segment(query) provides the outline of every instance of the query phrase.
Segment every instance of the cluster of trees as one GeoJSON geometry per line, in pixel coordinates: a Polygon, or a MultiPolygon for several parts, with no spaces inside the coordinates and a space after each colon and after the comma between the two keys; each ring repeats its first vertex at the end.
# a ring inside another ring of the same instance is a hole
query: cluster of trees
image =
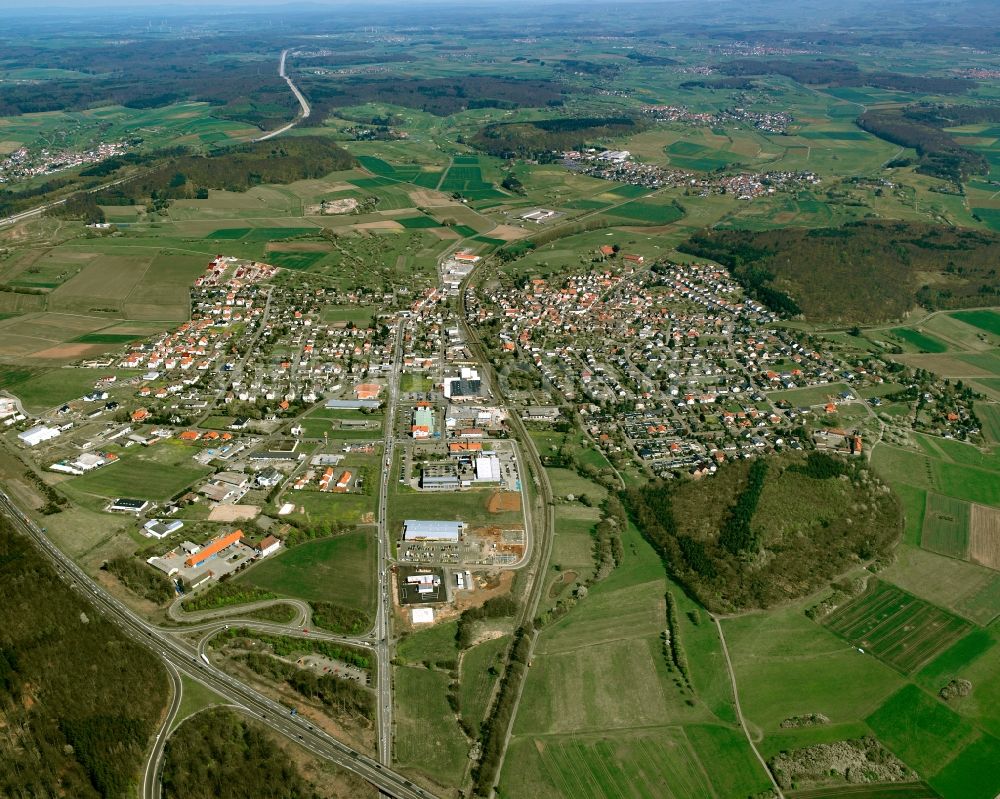
{"type": "Polygon", "coordinates": [[[751,464],[746,484],[738,496],[719,532],[719,544],[734,555],[755,551],[759,548],[760,542],[751,527],[751,521],[756,510],[765,481],[769,464],[764,460],[756,460],[751,464]]]}
{"type": "Polygon", "coordinates": [[[973,174],[982,174],[989,171],[989,163],[983,155],[960,145],[954,138],[928,119],[919,116],[914,118],[901,109],[880,109],[866,111],[857,120],[858,126],[872,134],[897,145],[915,149],[918,157],[918,171],[959,184],[973,174]]]}
{"type": "Polygon", "coordinates": [[[30,543],[0,517],[0,597],[6,614],[0,629],[0,715],[4,722],[0,745],[0,795],[12,797],[72,796],[76,799],[118,798],[134,792],[146,747],[166,703],[168,687],[165,671],[152,653],[134,643],[60,581],[55,572],[30,543]]]}
{"type": "Polygon", "coordinates": [[[245,720],[229,709],[213,709],[198,714],[184,722],[171,736],[166,746],[162,778],[162,787],[164,799],[320,799],[304,779],[287,753],[260,727],[245,720]]]}
{"type": "Polygon", "coordinates": [[[640,65],[647,66],[669,66],[676,65],[680,62],[673,58],[642,53],[636,50],[631,50],[626,57],[640,65]]]}
{"type": "Polygon", "coordinates": [[[602,580],[621,564],[624,554],[621,538],[621,533],[627,523],[627,519],[624,507],[618,498],[613,494],[609,494],[602,506],[602,515],[592,532],[594,543],[595,567],[594,581],[602,580]]]}
{"type": "Polygon", "coordinates": [[[757,84],[753,81],[746,78],[734,76],[714,79],[705,78],[686,81],[679,84],[679,88],[687,90],[699,88],[703,88],[713,90],[733,90],[746,91],[757,88],[757,84]]]}
{"type": "Polygon", "coordinates": [[[854,63],[840,59],[823,58],[809,61],[799,61],[776,59],[738,59],[718,65],[719,72],[732,76],[746,76],[776,74],[785,76],[803,84],[818,84],[842,87],[869,87],[913,93],[942,94],[961,94],[976,86],[976,81],[964,78],[909,75],[891,72],[864,72],[854,63]]]}
{"type": "Polygon", "coordinates": [[[196,612],[240,605],[278,598],[276,593],[255,586],[229,581],[221,581],[212,586],[207,590],[186,598],[182,602],[183,609],[188,612],[196,612]]]}
{"type": "Polygon", "coordinates": [[[330,631],[347,635],[356,635],[365,631],[371,624],[371,620],[367,614],[361,611],[330,602],[319,601],[310,603],[313,621],[316,626],[330,631]]]}
{"type": "Polygon", "coordinates": [[[525,80],[501,77],[473,75],[444,78],[421,78],[402,76],[373,79],[366,78],[346,79],[342,76],[324,76],[312,74],[296,75],[296,81],[313,106],[314,112],[305,123],[319,125],[334,109],[361,105],[371,102],[412,108],[439,116],[446,116],[473,108],[513,108],[562,105],[569,88],[555,82],[541,79],[525,80]]]}
{"type": "Polygon", "coordinates": [[[103,567],[117,578],[130,590],[137,595],[157,604],[165,603],[173,596],[174,592],[169,581],[163,573],[154,569],[144,562],[136,558],[128,556],[118,556],[106,562],[103,567]]]}
{"type": "Polygon", "coordinates": [[[207,198],[207,189],[215,189],[240,192],[261,184],[285,184],[299,180],[323,177],[331,172],[349,169],[354,163],[352,156],[327,137],[317,136],[289,137],[275,142],[258,142],[241,145],[206,155],[190,154],[167,157],[157,167],[130,180],[101,191],[96,198],[101,204],[127,204],[159,199],[197,198],[201,193],[207,198]]]}
{"type": "Polygon", "coordinates": [[[217,648],[235,645],[255,646],[262,644],[270,648],[273,653],[280,657],[287,657],[297,653],[312,652],[331,658],[368,671],[372,670],[372,662],[368,654],[362,650],[338,644],[334,642],[311,639],[307,640],[267,634],[242,628],[232,628],[219,633],[213,640],[212,645],[217,648]]]}
{"type": "Polygon", "coordinates": [[[476,796],[490,796],[495,784],[507,733],[520,689],[521,683],[525,677],[531,649],[530,634],[521,627],[514,633],[507,664],[489,713],[481,726],[481,755],[473,770],[473,789],[476,796]]]}
{"type": "Polygon", "coordinates": [[[758,461],[726,464],[712,481],[675,483],[660,480],[627,491],[628,505],[640,530],[661,555],[670,573],[694,598],[713,611],[728,612],[739,609],[762,608],[806,594],[853,564],[885,554],[901,533],[901,513],[897,500],[857,461],[844,461],[849,480],[843,481],[817,462],[811,467],[803,454],[788,455],[772,460],[766,473],[751,470],[758,461]],[[810,502],[806,513],[787,525],[784,511],[795,503],[810,502]],[[749,512],[758,494],[769,495],[767,515],[749,512]],[[750,550],[742,548],[746,538],[738,533],[749,528],[755,530],[750,550]],[[832,476],[817,478],[808,476],[812,470],[832,476]],[[839,488],[829,489],[830,480],[839,488]]]}
{"type": "Polygon", "coordinates": [[[481,606],[467,609],[459,616],[456,632],[456,640],[460,649],[465,649],[472,646],[475,636],[476,622],[487,619],[511,617],[516,613],[517,607],[516,600],[508,594],[489,599],[481,606]]]}
{"type": "Polygon", "coordinates": [[[268,654],[251,652],[241,656],[240,661],[257,674],[269,680],[285,683],[304,698],[317,701],[325,707],[343,715],[363,718],[369,720],[373,719],[375,702],[373,693],[352,680],[340,678],[331,674],[319,673],[287,663],[268,654]]]}
{"type": "Polygon", "coordinates": [[[837,228],[786,228],[767,231],[705,230],[694,235],[677,249],[721,262],[758,299],[778,311],[792,313],[797,307],[810,320],[855,324],[873,323],[901,317],[918,302],[932,308],[956,308],[983,305],[983,298],[1000,290],[996,267],[1000,259],[1000,234],[931,224],[895,221],[863,220],[837,228]],[[769,293],[761,293],[760,285],[795,298],[789,307],[769,293]]]}
{"type": "Polygon", "coordinates": [[[531,158],[545,161],[554,152],[584,148],[587,142],[630,135],[640,132],[647,124],[644,120],[625,115],[612,117],[584,117],[552,119],[510,123],[494,123],[487,125],[470,138],[468,143],[486,153],[501,158],[531,158]]]}
{"type": "Polygon", "coordinates": [[[680,626],[677,608],[677,604],[672,592],[668,591],[665,596],[667,623],[667,628],[665,632],[664,645],[668,659],[668,664],[679,672],[684,683],[689,690],[693,690],[693,686],[689,663],[683,645],[680,635],[680,626]]]}

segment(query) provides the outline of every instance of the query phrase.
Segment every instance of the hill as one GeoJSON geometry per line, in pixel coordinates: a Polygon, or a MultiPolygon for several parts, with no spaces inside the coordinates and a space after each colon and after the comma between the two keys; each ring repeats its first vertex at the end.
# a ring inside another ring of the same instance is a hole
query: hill
{"type": "Polygon", "coordinates": [[[901,511],[892,493],[858,460],[847,461],[820,453],[780,455],[770,459],[728,463],[711,479],[700,482],[654,482],[627,492],[629,507],[639,528],[662,556],[671,574],[700,602],[717,613],[765,607],[808,594],[853,565],[885,555],[901,533],[901,511]]]}
{"type": "Polygon", "coordinates": [[[812,321],[847,324],[879,322],[899,318],[918,303],[934,310],[989,305],[1000,293],[1000,279],[995,268],[1000,258],[1000,234],[921,223],[877,221],[861,221],[838,228],[788,228],[764,231],[708,230],[696,234],[678,248],[684,251],[725,264],[750,293],[775,310],[793,314],[799,311],[812,321]]]}
{"type": "Polygon", "coordinates": [[[167,674],[153,655],[132,642],[62,583],[52,568],[31,545],[0,517],[0,599],[5,614],[0,629],[0,779],[0,797],[72,797],[76,799],[123,796],[134,793],[145,749],[167,701],[167,674]]]}

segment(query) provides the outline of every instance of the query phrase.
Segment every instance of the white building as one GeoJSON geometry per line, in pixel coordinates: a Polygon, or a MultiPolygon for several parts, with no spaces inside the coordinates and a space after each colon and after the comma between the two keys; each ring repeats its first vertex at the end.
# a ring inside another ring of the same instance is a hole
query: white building
{"type": "Polygon", "coordinates": [[[478,456],[475,460],[476,478],[476,482],[501,482],[501,468],[499,458],[495,455],[478,456]]]}
{"type": "Polygon", "coordinates": [[[405,520],[404,524],[403,539],[407,541],[447,541],[458,542],[464,526],[463,522],[435,520],[405,520]]]}
{"type": "Polygon", "coordinates": [[[184,526],[183,522],[179,520],[169,520],[151,519],[145,523],[143,535],[151,538],[162,539],[174,532],[180,529],[184,526]]]}
{"type": "Polygon", "coordinates": [[[25,446],[33,447],[45,441],[58,437],[60,433],[59,429],[55,427],[49,427],[42,425],[38,425],[18,434],[18,437],[25,446]]]}

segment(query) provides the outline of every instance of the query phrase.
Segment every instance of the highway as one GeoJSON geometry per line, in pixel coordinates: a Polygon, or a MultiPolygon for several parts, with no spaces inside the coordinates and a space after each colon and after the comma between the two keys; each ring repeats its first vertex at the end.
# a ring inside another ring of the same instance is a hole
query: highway
{"type": "Polygon", "coordinates": [[[379,664],[376,687],[378,730],[378,751],[381,763],[387,766],[391,764],[393,711],[391,660],[391,631],[390,627],[392,594],[390,565],[391,535],[388,524],[388,487],[392,474],[395,440],[395,424],[402,353],[403,323],[399,321],[395,333],[392,370],[389,381],[386,415],[384,426],[384,463],[379,490],[378,523],[376,536],[378,540],[377,563],[377,605],[374,631],[379,664]]]}
{"type": "MultiPolygon", "coordinates": [[[[148,623],[117,599],[111,596],[53,544],[39,527],[19,509],[5,493],[0,492],[0,513],[7,516],[16,529],[34,542],[44,556],[53,564],[61,578],[97,611],[116,624],[137,643],[153,650],[172,669],[203,684],[275,731],[297,742],[314,754],[357,774],[377,787],[383,794],[401,799],[434,799],[434,795],[388,767],[340,742],[300,717],[290,715],[288,709],[202,660],[196,649],[175,639],[172,635],[148,623]]],[[[142,783],[142,799],[158,799],[158,775],[164,742],[157,740],[142,783]]],[[[181,701],[175,682],[175,695],[172,705],[181,701]]],[[[380,674],[387,670],[387,665],[378,669],[380,674]]],[[[164,737],[165,729],[160,731],[160,739],[164,737]]]]}
{"type": "Polygon", "coordinates": [[[286,61],[289,50],[285,49],[281,54],[279,69],[279,76],[285,80],[296,98],[300,105],[300,113],[291,122],[280,128],[257,138],[253,141],[260,142],[265,141],[285,133],[311,114],[311,109],[306,99],[286,71],[286,61]]]}

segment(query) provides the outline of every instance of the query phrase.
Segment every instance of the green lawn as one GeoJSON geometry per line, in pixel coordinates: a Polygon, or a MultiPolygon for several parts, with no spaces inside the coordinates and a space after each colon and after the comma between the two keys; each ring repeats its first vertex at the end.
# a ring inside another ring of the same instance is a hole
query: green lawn
{"type": "Polygon", "coordinates": [[[371,613],[374,605],[374,549],[368,533],[355,532],[331,538],[309,541],[270,557],[240,576],[239,580],[280,594],[309,601],[326,601],[371,613]]]}
{"type": "Polygon", "coordinates": [[[400,641],[397,651],[398,657],[407,663],[418,664],[428,661],[434,663],[444,660],[454,660],[458,654],[458,649],[456,639],[457,621],[434,624],[430,627],[418,630],[408,635],[400,641]]]}
{"type": "Polygon", "coordinates": [[[478,729],[479,725],[485,718],[496,682],[503,665],[504,654],[510,642],[510,636],[502,636],[481,643],[464,652],[461,665],[460,688],[461,713],[466,722],[474,729],[478,729]]]}
{"type": "Polygon", "coordinates": [[[449,682],[448,674],[423,668],[395,667],[394,672],[396,704],[394,756],[398,764],[409,771],[421,775],[436,785],[453,786],[461,783],[468,761],[468,745],[446,700],[449,682]]]}
{"type": "Polygon", "coordinates": [[[192,465],[179,465],[173,464],[168,467],[159,462],[132,456],[81,476],[73,478],[65,484],[71,491],[95,495],[108,498],[131,497],[161,501],[170,499],[210,472],[209,469],[192,465]]]}

